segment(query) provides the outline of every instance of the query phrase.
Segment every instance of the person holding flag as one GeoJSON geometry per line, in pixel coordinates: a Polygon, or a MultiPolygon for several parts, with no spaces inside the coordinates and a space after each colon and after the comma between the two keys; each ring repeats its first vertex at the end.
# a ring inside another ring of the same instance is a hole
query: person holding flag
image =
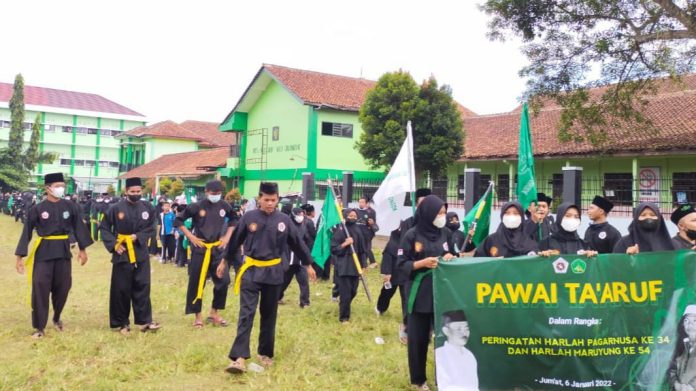
{"type": "Polygon", "coordinates": [[[277,210],[279,199],[277,183],[261,182],[259,190],[258,209],[248,211],[241,217],[229,243],[223,260],[217,268],[217,274],[220,279],[228,271],[228,266],[237,250],[243,245],[245,257],[244,263],[236,275],[234,288],[235,294],[241,294],[237,333],[229,354],[230,362],[225,371],[234,374],[246,372],[246,360],[250,358],[250,336],[257,307],[260,313],[260,328],[258,348],[258,358],[261,365],[267,368],[273,364],[275,340],[275,331],[279,296],[284,280],[284,270],[281,260],[287,247],[298,257],[305,268],[311,281],[317,278],[312,266],[313,260],[309,250],[299,237],[290,217],[277,210]]]}
{"type": "Polygon", "coordinates": [[[327,190],[325,200],[322,207],[322,213],[319,219],[319,223],[311,253],[313,259],[317,267],[323,270],[326,274],[322,273],[327,281],[331,274],[327,272],[331,266],[331,239],[333,235],[333,229],[341,222],[332,192],[327,190]]]}
{"type": "Polygon", "coordinates": [[[345,221],[347,232],[339,228],[335,230],[331,240],[331,252],[334,257],[335,263],[335,273],[339,297],[339,321],[342,323],[348,323],[350,319],[350,306],[357,293],[359,282],[359,271],[354,262],[352,255],[352,250],[357,253],[360,265],[363,269],[367,266],[366,261],[367,255],[364,246],[366,242],[363,237],[364,233],[361,228],[357,225],[358,217],[358,213],[353,209],[345,209],[342,211],[345,221]]]}
{"type": "Polygon", "coordinates": [[[522,221],[524,214],[522,206],[519,202],[514,201],[504,204],[501,210],[501,223],[493,234],[490,235],[477,246],[474,257],[496,257],[505,258],[526,255],[536,254],[539,250],[539,246],[537,242],[522,229],[522,221]]]}
{"type": "Polygon", "coordinates": [[[434,195],[429,195],[422,200],[416,211],[415,226],[403,234],[398,252],[398,259],[397,263],[401,273],[408,276],[407,286],[408,298],[408,359],[411,384],[422,390],[429,390],[426,380],[426,367],[428,347],[431,337],[431,331],[434,319],[432,270],[436,268],[441,260],[447,261],[455,258],[451,235],[445,227],[446,223],[446,211],[443,200],[434,195]]]}

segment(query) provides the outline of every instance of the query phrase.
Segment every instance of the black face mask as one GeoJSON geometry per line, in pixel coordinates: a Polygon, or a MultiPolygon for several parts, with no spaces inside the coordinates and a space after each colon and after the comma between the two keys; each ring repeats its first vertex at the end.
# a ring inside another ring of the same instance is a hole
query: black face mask
{"type": "Polygon", "coordinates": [[[447,224],[447,228],[448,228],[451,230],[459,230],[459,229],[461,226],[462,225],[458,222],[452,222],[447,224]]]}
{"type": "Polygon", "coordinates": [[[140,200],[143,197],[140,195],[129,195],[131,194],[127,195],[129,201],[134,203],[140,200]]]}
{"type": "Polygon", "coordinates": [[[351,225],[355,224],[357,220],[358,219],[352,218],[346,218],[346,221],[345,219],[346,224],[350,226],[351,225]]]}
{"type": "Polygon", "coordinates": [[[646,231],[650,231],[651,232],[657,230],[657,229],[659,225],[659,220],[657,219],[648,218],[643,220],[638,220],[638,226],[642,229],[646,231]]]}
{"type": "Polygon", "coordinates": [[[696,240],[696,230],[686,230],[686,234],[689,239],[692,240],[696,240]]]}

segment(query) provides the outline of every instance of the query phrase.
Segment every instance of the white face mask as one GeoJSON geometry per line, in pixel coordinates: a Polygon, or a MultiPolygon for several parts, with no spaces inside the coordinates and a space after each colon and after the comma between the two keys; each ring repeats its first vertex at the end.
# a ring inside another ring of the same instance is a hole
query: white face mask
{"type": "Polygon", "coordinates": [[[65,188],[66,187],[60,186],[58,187],[51,188],[51,192],[54,197],[59,198],[64,198],[65,188]]]}
{"type": "Polygon", "coordinates": [[[433,224],[435,226],[438,228],[443,228],[446,224],[446,215],[442,214],[443,215],[439,215],[434,219],[433,224]]]}
{"type": "Polygon", "coordinates": [[[295,221],[298,223],[302,223],[304,219],[304,216],[300,215],[298,216],[294,216],[295,221]]]}
{"type": "Polygon", "coordinates": [[[521,216],[517,215],[504,215],[502,219],[503,224],[506,228],[511,229],[517,229],[521,224],[521,216]]]}
{"type": "Polygon", "coordinates": [[[219,202],[221,199],[221,194],[215,195],[210,194],[210,195],[207,196],[207,198],[210,202],[215,203],[219,202]]]}
{"type": "Polygon", "coordinates": [[[561,226],[565,231],[570,232],[576,232],[579,227],[581,223],[580,219],[564,217],[561,223],[561,226]]]}

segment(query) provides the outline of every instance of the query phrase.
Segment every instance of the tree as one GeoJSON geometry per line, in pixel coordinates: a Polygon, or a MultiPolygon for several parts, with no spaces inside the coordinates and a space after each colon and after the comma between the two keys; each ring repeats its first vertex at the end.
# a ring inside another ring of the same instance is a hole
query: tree
{"type": "Polygon", "coordinates": [[[434,177],[443,174],[448,165],[460,157],[463,151],[463,139],[462,122],[449,86],[439,87],[434,76],[427,80],[419,87],[408,73],[401,70],[383,75],[373,89],[369,91],[358,116],[364,132],[355,146],[372,169],[383,168],[388,171],[399,152],[406,135],[406,123],[411,119],[413,128],[415,164],[417,173],[428,172],[434,177]]]}
{"type": "Polygon", "coordinates": [[[23,161],[22,157],[22,153],[24,137],[24,132],[23,125],[25,116],[24,93],[24,81],[22,75],[18,74],[15,79],[13,87],[13,94],[10,100],[9,105],[11,117],[11,127],[8,144],[7,153],[7,157],[10,163],[14,163],[23,161]]]}
{"type": "Polygon", "coordinates": [[[606,139],[606,129],[621,125],[647,130],[652,129],[651,123],[641,112],[647,103],[646,96],[656,92],[657,78],[667,76],[673,79],[693,70],[693,63],[696,58],[696,0],[673,1],[669,0],[637,1],[615,0],[487,0],[482,9],[492,17],[489,26],[489,37],[504,40],[511,33],[522,38],[525,43],[523,51],[531,63],[520,71],[521,76],[528,78],[527,97],[532,98],[531,103],[534,110],[538,110],[544,101],[553,100],[563,108],[559,133],[560,140],[588,141],[600,146],[606,139]],[[607,86],[600,92],[591,94],[588,90],[600,86],[607,86]]]}
{"type": "Polygon", "coordinates": [[[116,192],[116,191],[115,187],[111,184],[110,183],[107,187],[106,191],[109,195],[114,196],[116,192]]]}
{"type": "Polygon", "coordinates": [[[233,202],[237,202],[241,200],[241,194],[238,188],[234,188],[227,192],[227,193],[224,198],[227,202],[231,203],[233,202]]]}
{"type": "Polygon", "coordinates": [[[160,178],[159,183],[159,195],[165,195],[169,193],[172,184],[172,180],[169,178],[164,177],[166,178],[160,178]]]}
{"type": "Polygon", "coordinates": [[[172,181],[168,191],[166,193],[168,197],[172,199],[182,194],[184,190],[185,186],[184,182],[179,178],[177,178],[173,181],[172,181]]]}

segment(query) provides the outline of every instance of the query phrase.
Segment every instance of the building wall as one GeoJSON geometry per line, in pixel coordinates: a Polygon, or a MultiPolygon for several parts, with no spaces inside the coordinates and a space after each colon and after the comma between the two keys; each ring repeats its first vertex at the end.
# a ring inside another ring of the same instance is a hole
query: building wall
{"type": "MultiPolygon", "coordinates": [[[[50,172],[62,172],[86,185],[90,183],[98,190],[116,182],[115,178],[118,174],[119,152],[119,142],[111,132],[123,132],[144,124],[144,122],[87,116],[82,116],[51,112],[39,112],[39,116],[42,124],[42,143],[40,148],[42,152],[52,152],[57,155],[57,159],[51,163],[39,164],[32,174],[34,182],[41,182],[43,174],[50,172]],[[101,163],[91,163],[97,161],[101,163]]],[[[7,145],[10,130],[9,126],[0,128],[0,146],[7,145]]],[[[10,121],[9,109],[0,107],[0,121],[10,121]]],[[[25,122],[33,123],[36,118],[37,112],[25,111],[25,122]]],[[[25,130],[25,143],[29,141],[31,134],[31,130],[25,130]]]]}
{"type": "Polygon", "coordinates": [[[317,143],[317,167],[324,169],[349,170],[356,171],[371,171],[355,146],[356,141],[358,141],[363,131],[359,121],[357,112],[351,112],[327,110],[318,110],[317,143]],[[351,138],[345,137],[322,135],[322,126],[323,122],[332,123],[350,124],[353,128],[353,134],[351,138]]]}
{"type": "Polygon", "coordinates": [[[171,139],[155,138],[149,138],[145,140],[146,143],[144,163],[147,163],[164,155],[178,153],[198,151],[198,143],[194,140],[171,139]]]}

